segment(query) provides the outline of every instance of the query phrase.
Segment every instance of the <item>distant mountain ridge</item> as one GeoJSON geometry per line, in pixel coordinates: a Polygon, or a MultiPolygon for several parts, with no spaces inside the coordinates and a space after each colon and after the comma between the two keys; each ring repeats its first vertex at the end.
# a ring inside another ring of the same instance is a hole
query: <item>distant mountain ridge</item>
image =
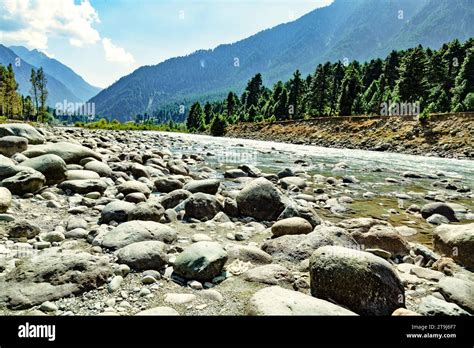
{"type": "Polygon", "coordinates": [[[151,112],[168,104],[182,104],[188,106],[192,101],[223,97],[227,90],[241,92],[249,78],[258,72],[262,73],[265,84],[269,85],[279,80],[285,80],[298,68],[305,74],[313,72],[317,64],[325,61],[354,60],[364,61],[373,58],[386,56],[391,50],[408,48],[420,44],[435,48],[455,38],[463,41],[474,35],[474,27],[471,21],[474,16],[474,8],[471,0],[335,0],[331,5],[315,10],[292,22],[279,25],[232,44],[224,44],[210,50],[201,50],[184,57],[173,58],[154,66],[144,66],[123,77],[91,99],[95,103],[97,115],[126,120],[139,113],[151,112]]]}
{"type": "Polygon", "coordinates": [[[24,95],[29,95],[31,87],[30,78],[32,68],[36,69],[43,67],[47,80],[48,98],[46,103],[53,108],[57,103],[63,103],[65,99],[67,102],[78,103],[86,101],[100,91],[100,89],[90,85],[71,69],[55,59],[51,59],[42,53],[36,50],[31,51],[24,47],[20,46],[6,47],[0,43],[0,64],[5,66],[12,64],[14,71],[16,80],[19,85],[19,92],[24,95]]]}
{"type": "Polygon", "coordinates": [[[79,75],[70,68],[57,60],[49,57],[43,53],[37,50],[29,50],[22,46],[10,46],[9,48],[24,60],[28,62],[28,63],[37,67],[43,67],[45,72],[64,84],[70,91],[82,101],[86,101],[100,92],[101,88],[93,86],[88,83],[79,75]]]}

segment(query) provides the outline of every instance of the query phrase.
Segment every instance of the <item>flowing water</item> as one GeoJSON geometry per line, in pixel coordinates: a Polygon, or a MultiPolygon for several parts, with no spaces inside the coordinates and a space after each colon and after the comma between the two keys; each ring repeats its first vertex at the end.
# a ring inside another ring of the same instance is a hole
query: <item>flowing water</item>
{"type": "Polygon", "coordinates": [[[474,189],[474,161],[419,156],[403,154],[346,149],[337,149],[245,139],[219,138],[202,135],[174,133],[159,133],[166,138],[173,152],[185,154],[198,154],[205,158],[205,165],[218,169],[216,176],[221,177],[225,169],[234,168],[241,164],[253,164],[265,173],[276,173],[286,167],[303,170],[312,177],[308,178],[309,185],[304,192],[314,195],[313,190],[318,187],[323,188],[331,197],[349,196],[354,199],[353,203],[347,205],[348,211],[339,215],[322,208],[318,213],[324,218],[334,221],[350,217],[370,217],[383,218],[395,226],[404,225],[416,228],[419,233],[413,239],[427,244],[431,243],[432,226],[423,219],[406,213],[405,209],[412,204],[422,205],[431,202],[424,197],[427,193],[436,191],[445,197],[446,201],[461,204],[469,210],[474,210],[474,201],[471,193],[460,194],[455,191],[432,186],[434,181],[441,179],[449,179],[460,185],[474,189]],[[334,188],[314,178],[318,174],[328,177],[354,176],[361,182],[358,184],[334,188]],[[400,174],[409,171],[432,176],[432,178],[412,179],[401,179],[400,174]],[[384,181],[388,177],[398,179],[400,184],[391,184],[384,181]],[[342,162],[348,165],[343,169],[335,165],[342,162]],[[369,192],[374,193],[374,197],[364,197],[363,194],[369,192]],[[409,198],[398,198],[399,194],[406,194],[409,198]],[[437,173],[442,173],[438,179],[433,179],[437,173]]]}

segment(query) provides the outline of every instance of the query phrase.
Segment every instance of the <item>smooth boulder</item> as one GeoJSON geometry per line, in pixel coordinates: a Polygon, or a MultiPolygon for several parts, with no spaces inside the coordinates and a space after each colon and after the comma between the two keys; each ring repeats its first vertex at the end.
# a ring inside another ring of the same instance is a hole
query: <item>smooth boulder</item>
{"type": "Polygon", "coordinates": [[[227,252],[223,249],[221,245],[215,242],[210,242],[205,241],[195,243],[188,247],[181,253],[177,256],[173,266],[175,274],[187,279],[201,281],[210,281],[221,273],[224,266],[228,258],[227,252]]]}
{"type": "Polygon", "coordinates": [[[252,217],[259,221],[274,221],[278,217],[285,207],[280,193],[270,181],[264,178],[258,178],[247,184],[239,193],[236,198],[238,208],[241,215],[252,217]]]}
{"type": "Polygon", "coordinates": [[[59,183],[63,181],[67,178],[66,174],[67,170],[66,164],[62,158],[56,155],[52,154],[48,154],[29,159],[22,162],[21,166],[29,167],[34,169],[41,173],[45,176],[46,180],[46,184],[50,185],[59,183]]]}
{"type": "Polygon", "coordinates": [[[16,136],[28,139],[29,144],[41,144],[45,142],[45,139],[35,128],[28,124],[20,123],[14,123],[12,124],[4,124],[0,125],[0,137],[11,136],[16,136]]]}
{"type": "Polygon", "coordinates": [[[294,217],[292,218],[288,218],[278,221],[272,225],[271,230],[274,237],[279,237],[283,235],[308,234],[313,230],[312,225],[306,220],[302,218],[298,217],[294,217]]]}
{"type": "Polygon", "coordinates": [[[104,247],[112,249],[117,249],[136,242],[154,240],[161,241],[169,244],[176,240],[177,236],[176,231],[172,228],[166,225],[152,221],[145,221],[136,220],[132,221],[124,222],[104,235],[101,243],[104,247]]]}
{"type": "Polygon", "coordinates": [[[396,272],[386,260],[367,252],[336,246],[324,246],[315,251],[310,259],[310,278],[311,294],[316,297],[324,299],[329,299],[338,303],[361,315],[391,315],[398,307],[405,307],[404,287],[396,272]]]}
{"type": "Polygon", "coordinates": [[[474,223],[461,225],[443,225],[439,226],[434,230],[433,241],[435,251],[439,252],[439,253],[452,258],[466,267],[474,270],[474,223]]]}
{"type": "Polygon", "coordinates": [[[11,136],[5,136],[0,138],[0,154],[1,154],[5,156],[10,157],[17,153],[20,153],[26,150],[28,146],[28,139],[24,138],[25,137],[11,136]]]}
{"type": "Polygon", "coordinates": [[[30,158],[36,157],[47,154],[54,154],[60,157],[68,164],[79,164],[81,160],[85,158],[90,157],[101,160],[100,155],[91,149],[84,146],[72,143],[66,142],[58,142],[56,143],[48,143],[46,144],[29,146],[27,150],[23,152],[24,155],[30,158]]]}
{"type": "Polygon", "coordinates": [[[140,242],[133,243],[117,250],[116,254],[119,263],[128,265],[131,268],[135,270],[162,270],[168,262],[168,258],[166,253],[167,247],[162,241],[142,241],[140,242]]]}
{"type": "Polygon", "coordinates": [[[46,183],[46,179],[43,174],[35,170],[21,170],[16,174],[10,177],[5,179],[1,181],[1,186],[7,188],[12,194],[19,195],[23,195],[27,193],[34,193],[41,189],[44,185],[46,183]]]}
{"type": "Polygon", "coordinates": [[[247,315],[284,316],[293,315],[300,316],[315,315],[328,316],[343,315],[345,316],[358,315],[353,312],[330,302],[307,295],[297,291],[290,290],[277,286],[270,286],[262,289],[256,292],[251,298],[247,306],[246,311],[247,315]]]}

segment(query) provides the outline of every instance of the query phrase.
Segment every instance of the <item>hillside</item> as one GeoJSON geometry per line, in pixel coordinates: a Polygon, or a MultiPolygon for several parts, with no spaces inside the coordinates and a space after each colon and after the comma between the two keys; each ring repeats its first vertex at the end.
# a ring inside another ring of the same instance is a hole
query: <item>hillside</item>
{"type": "Polygon", "coordinates": [[[29,50],[22,46],[9,46],[10,49],[25,61],[34,66],[43,68],[45,72],[65,85],[76,97],[82,101],[86,101],[96,95],[102,89],[91,85],[84,80],[81,76],[76,73],[70,68],[59,61],[55,59],[50,58],[37,50],[29,50]]]}
{"type": "Polygon", "coordinates": [[[454,38],[465,40],[474,35],[474,28],[470,21],[474,14],[474,10],[469,0],[450,1],[445,0],[337,0],[329,6],[315,10],[296,20],[264,31],[236,43],[221,45],[211,50],[201,50],[184,57],[173,58],[154,66],[145,66],[122,78],[90,100],[96,104],[96,110],[99,115],[126,120],[139,113],[150,112],[173,103],[189,106],[192,101],[222,98],[229,89],[240,92],[251,76],[258,72],[263,73],[265,85],[271,84],[279,80],[286,80],[294,70],[299,69],[305,74],[313,72],[318,62],[348,59],[363,61],[373,57],[384,56],[392,50],[405,48],[420,44],[435,48],[454,38]],[[236,57],[240,63],[238,67],[234,65],[236,57]]]}
{"type": "MultiPolygon", "coordinates": [[[[32,68],[37,69],[38,67],[34,66],[23,60],[19,61],[19,64],[15,64],[18,57],[12,50],[0,44],[0,64],[6,66],[12,64],[14,71],[16,80],[19,85],[19,93],[25,95],[29,95],[31,86],[30,80],[31,70],[32,68]]],[[[65,99],[69,102],[80,102],[81,100],[76,96],[61,82],[46,72],[48,94],[47,105],[53,106],[57,103],[62,103],[65,99]]]]}

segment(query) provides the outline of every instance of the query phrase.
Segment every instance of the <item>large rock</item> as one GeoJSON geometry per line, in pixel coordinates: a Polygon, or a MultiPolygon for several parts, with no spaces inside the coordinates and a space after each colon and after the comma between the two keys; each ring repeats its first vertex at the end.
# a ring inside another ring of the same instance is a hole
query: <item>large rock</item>
{"type": "Polygon", "coordinates": [[[188,247],[181,253],[177,257],[174,263],[173,269],[176,274],[187,279],[202,281],[209,281],[220,274],[228,258],[228,255],[221,245],[215,242],[208,242],[204,241],[195,243],[188,247]]]}
{"type": "Polygon", "coordinates": [[[175,178],[167,177],[159,177],[161,178],[157,178],[154,182],[155,188],[158,192],[165,193],[184,188],[183,187],[183,183],[179,180],[175,178]]]}
{"type": "Polygon", "coordinates": [[[121,201],[112,201],[106,205],[102,210],[101,214],[100,223],[108,223],[112,221],[120,222],[124,222],[128,220],[129,213],[135,208],[135,204],[129,202],[121,201]]]}
{"type": "Polygon", "coordinates": [[[27,139],[30,144],[41,144],[45,142],[45,138],[33,127],[31,125],[25,124],[16,123],[14,124],[4,124],[0,125],[0,137],[11,136],[17,136],[22,137],[27,139]]]}
{"type": "Polygon", "coordinates": [[[90,161],[84,165],[84,169],[87,170],[93,171],[100,175],[102,177],[107,177],[111,175],[112,174],[112,170],[106,163],[99,161],[91,160],[93,161],[90,161]]]}
{"type": "Polygon", "coordinates": [[[297,262],[309,258],[315,250],[323,246],[332,245],[349,247],[350,248],[357,248],[358,244],[348,232],[341,228],[333,226],[327,226],[319,225],[314,230],[314,231],[306,235],[286,235],[265,241],[262,246],[262,249],[276,259],[286,261],[297,262]]]}
{"type": "Polygon", "coordinates": [[[125,222],[116,227],[112,230],[108,232],[103,236],[102,243],[104,247],[115,249],[124,247],[127,245],[138,242],[154,240],[161,241],[165,243],[171,243],[176,240],[177,236],[175,230],[170,227],[163,224],[152,221],[144,221],[137,220],[125,222]]]}
{"type": "Polygon", "coordinates": [[[4,213],[7,211],[11,204],[12,200],[12,195],[10,191],[6,188],[4,187],[0,187],[0,213],[4,213]]]}
{"type": "Polygon", "coordinates": [[[128,220],[133,220],[154,221],[159,222],[164,214],[165,210],[161,204],[154,200],[143,202],[136,205],[128,214],[128,220]]]}
{"type": "Polygon", "coordinates": [[[39,156],[47,154],[54,154],[60,157],[68,164],[79,164],[80,161],[85,158],[90,157],[101,160],[101,156],[89,148],[77,144],[65,142],[59,142],[57,143],[51,143],[40,145],[29,146],[27,150],[23,152],[24,155],[30,158],[39,156]]]}
{"type": "Polygon", "coordinates": [[[410,248],[409,244],[399,234],[393,227],[382,225],[375,225],[368,231],[364,233],[360,232],[356,232],[352,233],[352,237],[365,249],[379,248],[389,252],[394,256],[403,256],[408,255],[410,248]]]}
{"type": "Polygon", "coordinates": [[[29,159],[22,162],[21,165],[22,166],[33,168],[44,175],[46,179],[46,184],[50,185],[59,183],[66,180],[66,175],[67,169],[66,164],[62,158],[56,155],[52,154],[48,154],[29,159]]]}
{"type": "Polygon", "coordinates": [[[280,179],[280,186],[281,184],[282,188],[287,189],[292,186],[298,187],[298,188],[302,189],[306,187],[307,185],[305,179],[299,177],[293,176],[289,176],[291,177],[287,177],[280,179]]]}
{"type": "Polygon", "coordinates": [[[240,260],[244,262],[250,262],[257,265],[266,264],[270,264],[272,261],[272,256],[264,251],[255,246],[248,245],[246,246],[244,245],[232,244],[226,246],[226,250],[228,253],[229,261],[236,260],[236,259],[240,260]]]}
{"type": "Polygon", "coordinates": [[[302,202],[298,203],[292,200],[288,200],[284,209],[280,215],[278,216],[278,220],[286,219],[288,218],[297,217],[302,218],[306,220],[310,223],[312,227],[316,227],[322,223],[322,221],[314,209],[310,206],[308,202],[302,202]]]}
{"type": "Polygon", "coordinates": [[[33,238],[38,235],[41,231],[39,227],[27,221],[21,220],[20,221],[16,221],[9,227],[8,232],[8,236],[11,238],[24,238],[29,239],[33,238]]]}
{"type": "Polygon", "coordinates": [[[309,296],[297,291],[289,290],[276,286],[267,287],[256,292],[251,298],[246,309],[246,315],[295,315],[299,316],[314,315],[334,316],[335,315],[357,315],[351,311],[327,301],[309,296]]]}
{"type": "Polygon", "coordinates": [[[204,180],[194,180],[186,184],[183,188],[188,191],[192,193],[196,193],[200,192],[208,194],[215,195],[216,194],[218,190],[220,185],[220,181],[217,179],[206,179],[204,180]]]}
{"type": "Polygon", "coordinates": [[[87,170],[83,170],[76,169],[72,170],[68,170],[66,173],[66,180],[89,180],[100,179],[100,175],[95,172],[87,170]]]}
{"type": "Polygon", "coordinates": [[[271,182],[264,178],[258,178],[247,184],[239,193],[236,198],[237,203],[240,214],[244,216],[249,216],[261,221],[274,221],[278,217],[285,207],[282,201],[282,198],[280,193],[271,182]]]}
{"type": "Polygon", "coordinates": [[[117,187],[118,191],[119,192],[125,195],[127,195],[131,193],[138,192],[142,193],[147,197],[149,196],[151,192],[148,186],[144,183],[139,181],[131,180],[132,181],[127,181],[121,184],[117,187]]]}
{"type": "Polygon", "coordinates": [[[35,170],[22,170],[14,175],[10,177],[5,179],[1,181],[1,186],[6,188],[13,194],[18,195],[22,195],[28,193],[33,193],[41,189],[46,182],[46,179],[43,174],[35,170]]]}
{"type": "Polygon", "coordinates": [[[469,316],[470,314],[464,310],[454,303],[450,303],[430,295],[423,298],[417,308],[417,313],[427,316],[469,316]]]}
{"type": "Polygon", "coordinates": [[[73,294],[77,294],[94,289],[104,284],[111,273],[111,268],[107,257],[94,256],[86,252],[74,250],[62,250],[58,248],[50,248],[41,251],[29,258],[24,259],[5,276],[5,283],[0,283],[0,303],[15,309],[26,308],[73,294]]]}
{"type": "Polygon", "coordinates": [[[271,228],[273,236],[278,237],[284,235],[307,234],[311,232],[313,228],[310,223],[306,220],[302,218],[296,217],[292,217],[294,218],[289,218],[277,221],[271,228]]]}
{"type": "Polygon", "coordinates": [[[474,223],[461,225],[443,225],[439,226],[435,229],[433,238],[434,248],[437,252],[452,258],[466,267],[474,270],[474,223]]]}
{"type": "Polygon", "coordinates": [[[0,154],[4,155],[5,156],[10,157],[16,153],[22,152],[26,150],[28,146],[28,141],[27,139],[23,137],[13,136],[5,136],[0,138],[0,154]]]}
{"type": "Polygon", "coordinates": [[[474,282],[469,280],[452,277],[444,277],[438,283],[440,290],[442,294],[448,301],[453,302],[460,306],[460,307],[473,314],[474,314],[474,282]]]}
{"type": "Polygon", "coordinates": [[[359,232],[362,233],[368,232],[373,226],[380,225],[390,225],[385,221],[381,220],[372,218],[354,218],[350,219],[346,219],[341,221],[336,225],[344,229],[351,233],[359,232]]]}
{"type": "Polygon", "coordinates": [[[147,270],[151,269],[156,270],[162,270],[168,262],[168,258],[166,253],[167,247],[162,241],[143,241],[130,244],[122,248],[118,249],[116,253],[119,263],[128,265],[135,270],[147,270]]]}
{"type": "Polygon", "coordinates": [[[454,210],[447,204],[445,203],[438,202],[434,203],[430,203],[423,206],[421,210],[421,214],[424,219],[426,219],[435,214],[437,214],[441,215],[445,217],[450,221],[454,222],[458,221],[455,214],[454,210]]]}
{"type": "Polygon", "coordinates": [[[192,195],[189,191],[181,189],[177,189],[177,190],[172,191],[167,194],[162,195],[158,198],[162,206],[166,209],[170,209],[175,207],[179,204],[184,201],[192,195]]]}
{"type": "Polygon", "coordinates": [[[324,246],[314,252],[310,259],[311,294],[316,297],[324,299],[329,299],[348,308],[361,315],[390,315],[395,309],[405,306],[404,288],[401,281],[392,267],[386,260],[367,252],[336,246],[324,246]]]}
{"type": "Polygon", "coordinates": [[[184,202],[185,214],[186,218],[194,218],[200,220],[209,220],[213,218],[218,212],[222,211],[223,208],[219,201],[215,198],[217,197],[208,194],[200,193],[195,193],[184,202]]]}
{"type": "Polygon", "coordinates": [[[189,170],[186,164],[186,163],[181,160],[177,159],[174,159],[167,162],[167,168],[172,174],[183,175],[185,176],[189,174],[189,170]]]}
{"type": "Polygon", "coordinates": [[[281,265],[277,264],[270,264],[264,265],[246,271],[243,275],[244,280],[251,282],[255,282],[270,285],[284,285],[288,286],[292,284],[294,280],[293,276],[289,270],[281,265]]]}
{"type": "Polygon", "coordinates": [[[91,179],[89,180],[70,180],[64,181],[58,185],[58,189],[59,188],[68,193],[74,193],[85,194],[91,192],[97,192],[104,193],[107,188],[107,184],[103,181],[99,179],[91,179]]]}

